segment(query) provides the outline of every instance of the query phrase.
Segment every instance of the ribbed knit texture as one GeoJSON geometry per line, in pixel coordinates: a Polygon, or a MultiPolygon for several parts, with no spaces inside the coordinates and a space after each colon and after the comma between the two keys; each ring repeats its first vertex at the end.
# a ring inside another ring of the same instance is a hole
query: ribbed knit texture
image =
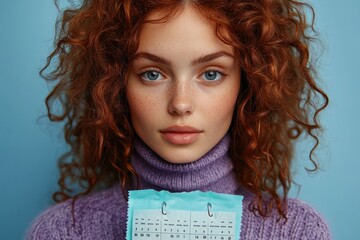
{"type": "Polygon", "coordinates": [[[173,192],[178,191],[192,191],[196,190],[220,192],[225,193],[235,193],[238,187],[234,173],[232,171],[233,165],[227,154],[228,147],[230,139],[226,135],[216,146],[200,159],[195,162],[186,164],[172,164],[158,157],[158,155],[148,148],[144,143],[139,140],[136,141],[136,146],[131,163],[138,173],[140,178],[141,188],[146,189],[151,188],[157,190],[165,189],[173,192]]]}
{"type": "MultiPolygon", "coordinates": [[[[270,217],[264,218],[254,215],[248,207],[252,200],[252,195],[242,189],[236,182],[231,161],[228,156],[229,137],[225,136],[211,151],[195,162],[187,164],[170,164],[159,157],[141,141],[137,140],[131,162],[139,175],[141,188],[165,189],[173,192],[198,190],[232,194],[244,194],[241,234],[241,240],[272,239],[276,240],[285,239],[312,239],[317,240],[330,239],[329,231],[325,222],[312,208],[298,200],[288,199],[288,221],[278,221],[279,215],[275,209],[270,217]]],[[[27,235],[27,239],[125,239],[127,214],[127,203],[121,192],[120,183],[111,188],[79,198],[75,204],[75,222],[73,222],[71,208],[71,200],[56,205],[42,213],[33,223],[27,235]]]]}

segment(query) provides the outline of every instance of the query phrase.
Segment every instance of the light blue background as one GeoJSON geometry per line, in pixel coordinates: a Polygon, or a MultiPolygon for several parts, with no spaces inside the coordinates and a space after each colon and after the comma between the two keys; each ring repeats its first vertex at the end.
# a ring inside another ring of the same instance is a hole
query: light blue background
{"type": "MultiPolygon", "coordinates": [[[[45,58],[51,49],[56,11],[51,0],[23,0],[5,1],[1,0],[0,5],[0,83],[0,107],[1,111],[0,134],[0,182],[2,187],[0,193],[0,239],[21,239],[33,218],[51,204],[51,192],[56,187],[57,175],[56,160],[65,148],[62,138],[60,127],[50,123],[44,118],[38,118],[45,114],[44,99],[48,92],[48,88],[44,81],[38,76],[38,72],[45,62],[45,58]]],[[[328,221],[334,239],[360,239],[360,160],[358,152],[360,148],[360,129],[359,125],[360,111],[360,26],[360,1],[354,0],[343,1],[327,0],[313,1],[317,15],[317,27],[320,32],[325,48],[320,64],[319,72],[331,101],[329,106],[322,118],[326,131],[317,154],[322,170],[315,175],[308,175],[302,167],[307,166],[306,155],[301,153],[309,143],[301,144],[298,153],[297,182],[302,185],[299,197],[317,209],[328,221]]],[[[292,196],[296,196],[296,191],[292,191],[292,196]]]]}

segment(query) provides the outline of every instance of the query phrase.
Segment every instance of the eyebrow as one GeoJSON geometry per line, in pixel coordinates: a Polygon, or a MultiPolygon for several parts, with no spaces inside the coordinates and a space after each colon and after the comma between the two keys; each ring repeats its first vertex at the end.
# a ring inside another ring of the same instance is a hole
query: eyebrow
{"type": "Polygon", "coordinates": [[[223,57],[229,57],[235,59],[235,57],[231,54],[227,52],[223,51],[219,51],[219,52],[212,53],[204,56],[202,56],[192,61],[192,64],[195,65],[211,61],[218,58],[223,57]]]}
{"type": "MultiPolygon", "coordinates": [[[[235,59],[235,56],[227,52],[223,51],[218,51],[220,52],[217,52],[205,55],[198,58],[192,61],[192,65],[195,65],[211,61],[218,58],[223,57],[229,57],[235,59]]],[[[142,58],[150,60],[156,62],[168,65],[171,65],[171,61],[165,58],[152,54],[145,52],[140,52],[136,54],[135,55],[133,59],[142,58]]]]}

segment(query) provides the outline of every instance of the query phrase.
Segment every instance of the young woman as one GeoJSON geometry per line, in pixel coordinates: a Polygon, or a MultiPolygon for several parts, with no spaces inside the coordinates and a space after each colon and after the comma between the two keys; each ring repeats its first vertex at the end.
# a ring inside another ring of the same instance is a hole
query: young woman
{"type": "MultiPolygon", "coordinates": [[[[56,48],[49,58],[44,70],[56,63],[56,68],[45,76],[48,80],[56,80],[56,86],[47,98],[49,117],[52,121],[65,121],[65,138],[72,150],[60,160],[60,190],[54,194],[54,199],[59,203],[46,211],[34,222],[28,235],[28,239],[125,239],[128,190],[137,189],[167,190],[173,192],[201,190],[244,196],[240,239],[330,239],[326,223],[312,208],[297,200],[287,198],[292,179],[291,172],[294,144],[301,133],[310,135],[318,143],[316,132],[320,127],[317,120],[317,114],[327,106],[327,95],[317,86],[309,56],[310,31],[303,12],[307,4],[291,0],[217,0],[213,1],[191,0],[84,0],[80,6],[64,11],[56,42],[56,48]],[[53,101],[60,101],[63,112],[53,112],[53,101]],[[73,189],[82,189],[74,194],[73,189]]],[[[310,152],[310,159],[317,168],[310,152]]]]}

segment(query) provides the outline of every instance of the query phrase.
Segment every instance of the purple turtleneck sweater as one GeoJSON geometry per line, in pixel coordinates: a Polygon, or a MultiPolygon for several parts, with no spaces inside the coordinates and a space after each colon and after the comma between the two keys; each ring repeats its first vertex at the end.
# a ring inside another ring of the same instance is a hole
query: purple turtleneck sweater
{"type": "MultiPolygon", "coordinates": [[[[140,141],[136,142],[131,161],[133,166],[139,175],[142,189],[168,190],[173,192],[197,190],[231,194],[240,194],[244,196],[242,222],[240,235],[242,240],[269,239],[279,240],[284,239],[311,239],[315,240],[330,239],[329,231],[324,219],[320,216],[310,207],[299,200],[289,199],[287,203],[287,221],[278,221],[279,216],[276,210],[268,218],[263,218],[250,211],[248,207],[253,199],[251,194],[242,190],[235,178],[233,171],[233,165],[228,156],[229,137],[225,136],[215,147],[200,159],[192,163],[186,164],[173,164],[166,162],[140,141]]],[[[121,191],[120,183],[111,188],[84,196],[75,201],[75,225],[72,220],[71,200],[60,203],[48,209],[37,218],[32,225],[27,235],[27,239],[99,239],[103,240],[112,239],[125,239],[127,214],[127,203],[121,191]]]]}

